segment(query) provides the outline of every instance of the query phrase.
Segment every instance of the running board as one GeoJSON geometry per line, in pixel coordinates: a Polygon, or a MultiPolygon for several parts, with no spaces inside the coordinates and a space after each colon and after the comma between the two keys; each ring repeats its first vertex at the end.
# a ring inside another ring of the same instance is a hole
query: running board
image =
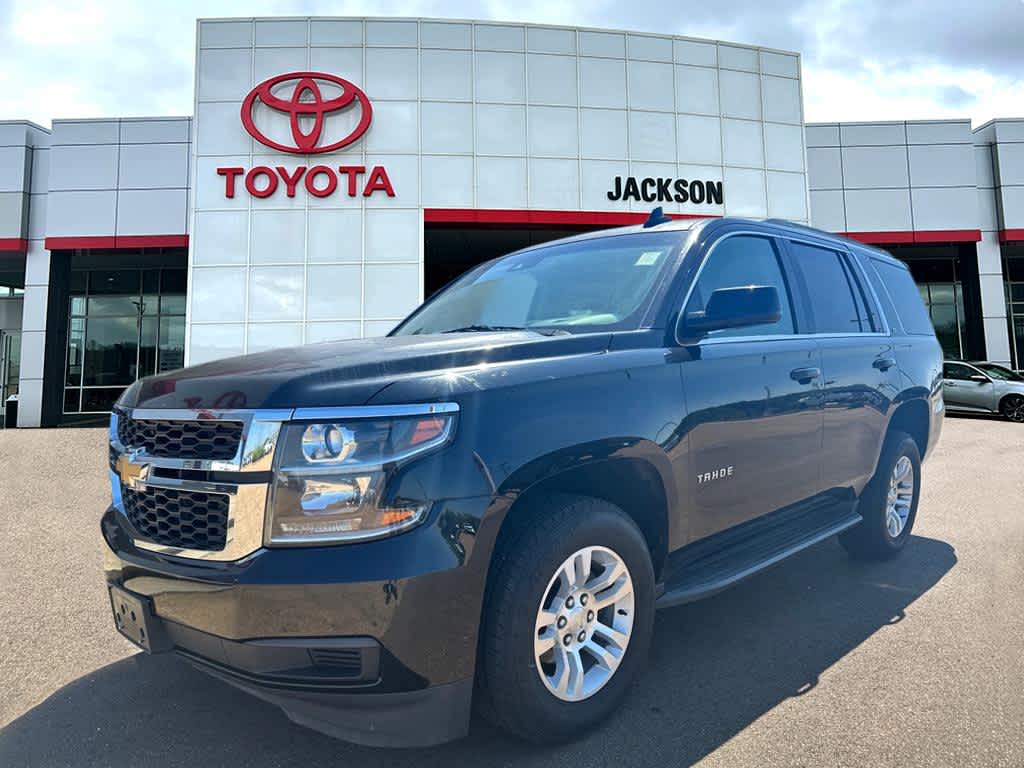
{"type": "Polygon", "coordinates": [[[681,565],[666,579],[663,592],[655,603],[658,609],[691,602],[717,593],[801,551],[861,523],[862,516],[854,511],[849,511],[840,518],[833,518],[812,530],[781,525],[757,532],[751,531],[752,536],[742,537],[737,541],[726,543],[719,549],[698,556],[681,565]]]}

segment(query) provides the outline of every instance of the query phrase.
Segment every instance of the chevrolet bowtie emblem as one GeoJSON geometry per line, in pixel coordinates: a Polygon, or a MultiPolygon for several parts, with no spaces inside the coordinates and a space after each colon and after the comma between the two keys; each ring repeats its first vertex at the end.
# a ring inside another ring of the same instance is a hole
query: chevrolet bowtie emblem
{"type": "Polygon", "coordinates": [[[143,483],[148,479],[149,471],[149,464],[137,464],[132,462],[127,455],[123,454],[118,457],[115,470],[124,485],[131,488],[135,488],[138,484],[143,483]]]}

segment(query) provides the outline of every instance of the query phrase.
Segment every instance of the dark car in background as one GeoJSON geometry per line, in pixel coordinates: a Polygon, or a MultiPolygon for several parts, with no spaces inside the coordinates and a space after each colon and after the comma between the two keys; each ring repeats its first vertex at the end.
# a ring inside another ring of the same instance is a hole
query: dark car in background
{"type": "Polygon", "coordinates": [[[529,248],[474,268],[419,308],[385,338],[322,344],[221,360],[142,380],[123,394],[110,421],[111,505],[102,518],[108,584],[117,628],[148,652],[172,651],[218,677],[278,705],[296,722],[357,742],[387,746],[432,744],[466,734],[472,707],[510,732],[540,742],[578,737],[617,707],[645,663],[655,610],[708,596],[835,534],[854,558],[894,557],[908,544],[919,505],[922,461],[940,437],[943,413],[941,350],[908,268],[882,251],[788,222],[728,218],[672,222],[656,211],[644,226],[597,232],[529,248]],[[226,411],[212,405],[227,400],[246,406],[226,411]]]}
{"type": "Polygon", "coordinates": [[[952,411],[994,414],[1000,414],[1011,421],[1024,424],[1024,376],[1003,365],[989,362],[959,361],[950,360],[943,363],[943,389],[946,406],[952,411]]]}

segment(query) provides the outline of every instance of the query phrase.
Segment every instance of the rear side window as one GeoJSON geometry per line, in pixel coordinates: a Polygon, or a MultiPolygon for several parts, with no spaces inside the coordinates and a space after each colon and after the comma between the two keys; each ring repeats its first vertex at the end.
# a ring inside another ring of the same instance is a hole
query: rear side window
{"type": "Polygon", "coordinates": [[[735,235],[724,239],[715,244],[702,269],[685,308],[685,314],[703,310],[713,291],[720,289],[754,285],[775,287],[778,292],[782,318],[776,323],[712,331],[708,338],[734,336],[777,335],[793,334],[795,330],[788,287],[784,278],[774,243],[768,238],[750,235],[735,235]]]}
{"type": "Polygon", "coordinates": [[[875,328],[863,288],[847,261],[839,252],[802,243],[790,242],[794,261],[805,282],[817,333],[850,333],[873,332],[875,328]]]}
{"type": "Polygon", "coordinates": [[[861,256],[861,263],[864,267],[863,271],[867,276],[870,283],[876,295],[889,326],[894,332],[898,332],[901,322],[890,297],[878,274],[871,264],[872,258],[861,256]]]}
{"type": "Polygon", "coordinates": [[[891,298],[905,330],[909,334],[934,336],[934,330],[929,315],[918,290],[908,269],[902,266],[872,258],[870,262],[891,298]]]}

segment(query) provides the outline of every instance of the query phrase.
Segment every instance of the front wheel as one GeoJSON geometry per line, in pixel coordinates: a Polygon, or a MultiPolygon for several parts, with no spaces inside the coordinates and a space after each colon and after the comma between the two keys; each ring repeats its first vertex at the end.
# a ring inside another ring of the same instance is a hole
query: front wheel
{"type": "Polygon", "coordinates": [[[1018,423],[1024,423],[1024,396],[1016,395],[1008,395],[1001,403],[1000,410],[1004,417],[1011,421],[1018,423]]]}
{"type": "Polygon", "coordinates": [[[495,562],[481,642],[481,708],[488,719],[508,731],[534,742],[554,742],[578,737],[617,708],[643,664],[653,631],[654,579],[646,541],[634,522],[617,507],[598,499],[576,496],[551,496],[531,510],[530,524],[502,545],[495,562]]]}

